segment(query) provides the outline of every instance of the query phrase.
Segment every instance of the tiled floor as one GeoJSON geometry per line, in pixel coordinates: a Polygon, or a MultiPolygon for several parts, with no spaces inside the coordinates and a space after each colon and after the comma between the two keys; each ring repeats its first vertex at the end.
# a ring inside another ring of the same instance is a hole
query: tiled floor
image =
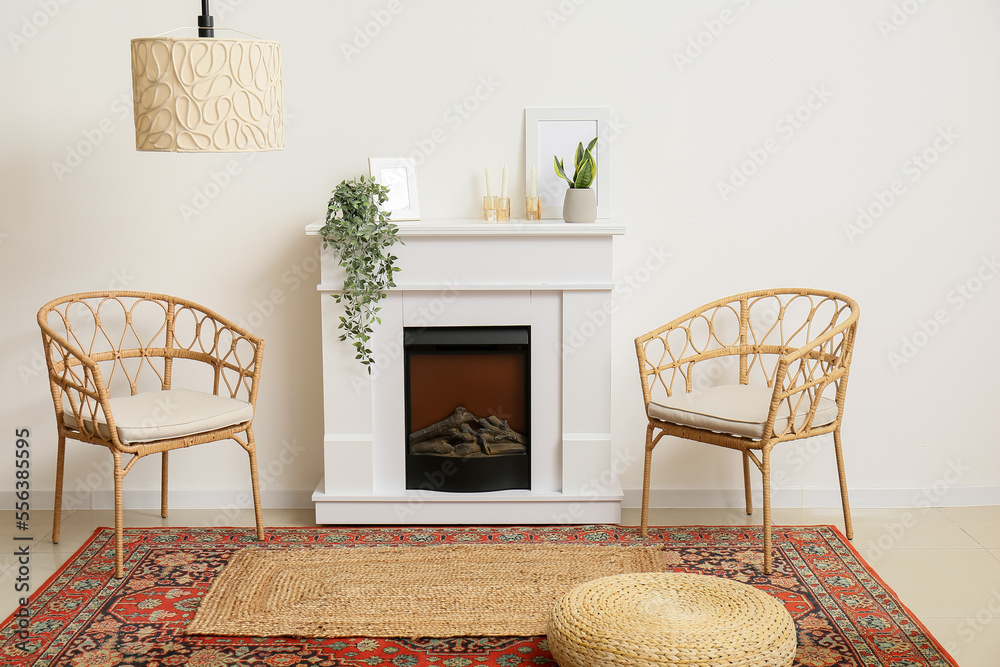
{"type": "MultiPolygon", "coordinates": [[[[997,667],[1000,663],[1000,506],[985,507],[854,510],[855,545],[876,571],[949,650],[962,667],[997,667]]],[[[5,545],[14,545],[13,536],[31,535],[31,576],[33,588],[43,582],[82,545],[96,527],[113,525],[112,511],[79,510],[64,513],[61,543],[51,544],[51,512],[32,512],[30,532],[15,531],[13,511],[0,511],[0,540],[5,545]]],[[[247,511],[234,515],[212,510],[175,510],[168,519],[160,519],[156,510],[126,511],[126,526],[170,526],[253,525],[253,512],[247,511]]],[[[756,525],[760,519],[760,511],[750,518],[740,510],[706,509],[651,509],[651,525],[756,525]]],[[[775,524],[790,525],[843,524],[839,510],[803,510],[775,509],[775,524]]],[[[0,614],[10,614],[18,604],[15,589],[16,570],[10,548],[4,546],[0,558],[0,614]]],[[[314,526],[312,510],[267,510],[264,521],[271,526],[314,526]]],[[[640,520],[638,510],[624,510],[623,523],[634,525],[640,520]]]]}

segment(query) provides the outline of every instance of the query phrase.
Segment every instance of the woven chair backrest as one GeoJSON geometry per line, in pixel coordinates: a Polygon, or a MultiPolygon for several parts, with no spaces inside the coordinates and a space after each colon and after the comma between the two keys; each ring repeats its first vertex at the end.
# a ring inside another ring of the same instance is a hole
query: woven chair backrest
{"type": "Polygon", "coordinates": [[[40,315],[51,330],[43,329],[47,355],[52,354],[52,364],[56,372],[81,364],[80,360],[72,356],[63,358],[59,345],[67,345],[98,364],[107,390],[117,395],[155,388],[166,389],[167,350],[172,343],[167,336],[174,305],[165,299],[129,297],[104,293],[100,295],[71,295],[47,304],[40,315]]]}
{"type": "Polygon", "coordinates": [[[790,374],[817,365],[820,372],[828,372],[843,361],[853,347],[854,326],[844,326],[853,317],[856,322],[857,308],[853,301],[840,295],[829,293],[777,293],[748,297],[742,301],[746,323],[745,344],[751,347],[741,352],[741,384],[763,382],[769,387],[773,386],[777,365],[782,353],[798,348],[832,333],[827,340],[821,342],[802,360],[789,369],[790,374]]]}
{"type": "Polygon", "coordinates": [[[711,302],[638,339],[637,350],[640,354],[640,371],[644,386],[651,396],[696,390],[722,384],[758,384],[773,388],[781,355],[826,336],[806,358],[795,363],[788,371],[792,375],[803,372],[811,376],[850,361],[857,315],[857,304],[846,296],[830,292],[790,289],[749,292],[711,302]]]}
{"type": "Polygon", "coordinates": [[[242,392],[244,399],[251,392],[251,377],[255,356],[254,345],[233,329],[234,325],[210,310],[186,300],[166,295],[137,292],[104,292],[71,295],[52,301],[40,310],[39,317],[48,360],[54,373],[70,372],[77,374],[83,386],[89,386],[88,374],[72,368],[82,363],[76,357],[64,355],[59,348],[66,346],[87,357],[99,366],[105,389],[112,395],[130,395],[141,391],[170,389],[176,360],[193,360],[211,366],[207,388],[235,397],[242,392]]]}

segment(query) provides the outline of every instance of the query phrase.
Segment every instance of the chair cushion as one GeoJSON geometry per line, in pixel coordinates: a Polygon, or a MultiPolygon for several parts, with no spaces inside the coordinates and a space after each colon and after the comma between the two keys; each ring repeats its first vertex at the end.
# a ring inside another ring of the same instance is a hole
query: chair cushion
{"type": "MultiPolygon", "coordinates": [[[[652,418],[667,422],[758,439],[762,437],[774,390],[766,387],[747,385],[723,385],[705,390],[673,395],[668,398],[650,402],[647,406],[647,413],[652,418]]],[[[821,396],[812,424],[813,428],[832,423],[837,418],[837,406],[835,401],[821,396]]],[[[790,410],[786,401],[780,404],[773,428],[774,433],[781,433],[787,428],[790,410]]],[[[795,427],[799,428],[804,422],[808,406],[804,401],[796,414],[795,427]]]]}
{"type": "MultiPolygon", "coordinates": [[[[253,406],[245,401],[187,389],[172,389],[164,391],[139,393],[133,396],[110,398],[109,402],[120,440],[124,443],[138,443],[186,436],[242,423],[252,419],[254,412],[253,406]]],[[[77,422],[68,401],[64,401],[64,423],[71,428],[77,428],[77,422]]],[[[102,415],[98,421],[99,432],[106,438],[110,438],[110,431],[102,415]]],[[[84,415],[87,429],[93,432],[94,424],[89,415],[84,415]]]]}

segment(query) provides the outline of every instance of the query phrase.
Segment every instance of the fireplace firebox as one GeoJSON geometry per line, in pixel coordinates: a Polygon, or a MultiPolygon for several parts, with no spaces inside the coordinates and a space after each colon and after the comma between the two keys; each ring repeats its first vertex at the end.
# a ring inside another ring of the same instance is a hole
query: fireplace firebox
{"type": "Polygon", "coordinates": [[[404,348],[406,488],[450,492],[480,492],[530,488],[530,327],[510,326],[487,326],[483,327],[432,327],[404,329],[404,348]]]}

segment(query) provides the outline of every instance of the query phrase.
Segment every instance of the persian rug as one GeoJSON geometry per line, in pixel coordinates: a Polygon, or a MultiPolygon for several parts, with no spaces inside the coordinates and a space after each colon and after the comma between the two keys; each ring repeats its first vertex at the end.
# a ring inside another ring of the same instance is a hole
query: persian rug
{"type": "Polygon", "coordinates": [[[637,527],[599,525],[543,527],[472,527],[270,528],[265,542],[257,542],[252,528],[125,528],[126,578],[114,579],[114,532],[100,528],[55,575],[31,596],[25,619],[17,611],[0,628],[0,664],[13,666],[134,667],[198,666],[323,667],[555,667],[544,636],[498,636],[422,639],[358,637],[315,638],[190,635],[185,632],[217,575],[244,548],[287,549],[319,548],[368,550],[390,546],[421,548],[429,545],[474,544],[661,546],[668,570],[713,575],[750,584],[782,600],[796,624],[798,646],[795,665],[805,667],[958,667],[936,640],[870,569],[835,527],[774,527],[775,554],[773,575],[763,573],[760,527],[650,527],[648,538],[642,538],[637,527]]]}
{"type": "Polygon", "coordinates": [[[574,586],[607,575],[665,571],[661,547],[572,544],[447,544],[412,548],[350,549],[247,549],[235,555],[210,588],[186,632],[190,634],[325,637],[359,636],[382,637],[526,636],[545,635],[548,618],[557,601],[574,586]]]}

